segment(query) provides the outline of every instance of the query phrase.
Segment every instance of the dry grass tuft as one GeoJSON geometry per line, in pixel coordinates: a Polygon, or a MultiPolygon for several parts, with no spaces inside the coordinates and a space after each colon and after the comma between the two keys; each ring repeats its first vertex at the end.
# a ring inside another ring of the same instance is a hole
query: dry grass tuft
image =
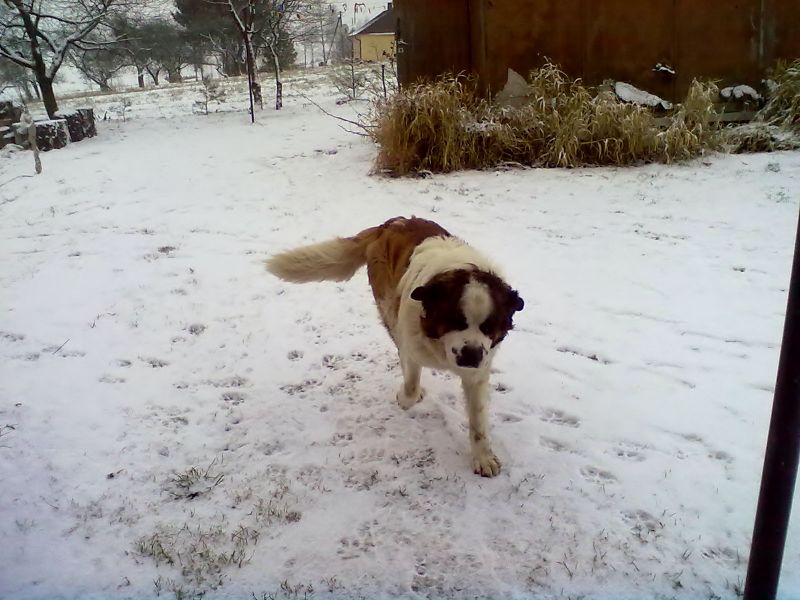
{"type": "Polygon", "coordinates": [[[432,83],[412,86],[377,106],[370,131],[379,148],[377,168],[399,175],[425,170],[441,172],[472,168],[486,168],[509,162],[546,167],[574,167],[586,165],[625,165],[643,162],[669,162],[688,159],[720,146],[717,131],[713,123],[713,101],[719,92],[713,84],[694,82],[684,103],[678,106],[667,128],[661,128],[650,108],[623,103],[609,90],[587,87],[578,79],[571,79],[555,65],[547,64],[531,74],[526,102],[520,108],[498,107],[477,93],[475,79],[463,76],[445,76],[432,83]]]}
{"type": "Polygon", "coordinates": [[[420,170],[447,171],[481,167],[485,159],[485,144],[472,125],[489,110],[488,103],[479,98],[475,91],[475,79],[460,76],[442,78],[432,85],[422,84],[416,85],[378,105],[375,127],[372,135],[381,148],[379,159],[380,166],[401,174],[420,170]]]}
{"type": "Polygon", "coordinates": [[[774,125],[786,128],[796,133],[800,133],[800,58],[789,63],[780,61],[772,71],[771,78],[776,84],[771,91],[768,102],[759,113],[758,120],[774,125]]]}
{"type": "Polygon", "coordinates": [[[736,154],[747,153],[768,152],[800,149],[800,141],[789,132],[775,125],[770,125],[759,120],[751,123],[739,126],[731,127],[722,131],[721,135],[723,145],[728,152],[736,154]]]}

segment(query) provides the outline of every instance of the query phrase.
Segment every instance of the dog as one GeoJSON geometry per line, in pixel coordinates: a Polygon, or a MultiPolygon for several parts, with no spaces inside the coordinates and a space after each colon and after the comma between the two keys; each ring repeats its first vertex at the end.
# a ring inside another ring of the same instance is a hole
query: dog
{"type": "Polygon", "coordinates": [[[424,397],[420,381],[421,367],[448,370],[460,377],[466,402],[474,473],[491,478],[500,472],[501,464],[492,449],[488,429],[489,378],[492,361],[499,345],[513,327],[513,315],[524,308],[524,300],[500,276],[497,269],[480,253],[433,221],[412,217],[394,217],[381,225],[366,229],[351,237],[338,238],[290,250],[274,255],[265,262],[267,270],[283,280],[298,283],[317,281],[346,281],[366,264],[372,292],[382,320],[398,350],[404,381],[396,397],[400,406],[407,410],[424,397]]]}

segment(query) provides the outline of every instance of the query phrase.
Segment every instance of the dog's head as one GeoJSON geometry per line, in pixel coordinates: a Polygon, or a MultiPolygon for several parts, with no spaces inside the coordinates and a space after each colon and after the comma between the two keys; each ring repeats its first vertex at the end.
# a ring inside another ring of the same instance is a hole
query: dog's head
{"type": "Polygon", "coordinates": [[[428,283],[413,290],[411,298],[422,303],[421,327],[425,335],[442,343],[449,363],[455,368],[479,368],[484,365],[484,360],[513,327],[513,314],[523,309],[524,302],[517,292],[495,274],[479,270],[459,269],[442,273],[431,279],[428,283]]]}

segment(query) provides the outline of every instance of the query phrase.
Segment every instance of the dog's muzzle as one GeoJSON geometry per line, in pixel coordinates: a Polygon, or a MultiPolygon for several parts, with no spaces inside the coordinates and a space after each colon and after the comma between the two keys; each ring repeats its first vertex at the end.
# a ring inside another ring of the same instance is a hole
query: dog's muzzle
{"type": "Polygon", "coordinates": [[[461,367],[470,368],[475,368],[479,367],[483,359],[485,353],[483,347],[478,346],[464,345],[456,356],[456,364],[461,367]]]}

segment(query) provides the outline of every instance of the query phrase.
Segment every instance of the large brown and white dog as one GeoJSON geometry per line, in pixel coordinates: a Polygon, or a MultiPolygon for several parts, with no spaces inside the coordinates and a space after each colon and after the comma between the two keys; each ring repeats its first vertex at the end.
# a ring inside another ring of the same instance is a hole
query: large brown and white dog
{"type": "Polygon", "coordinates": [[[474,472],[484,476],[493,476],[500,472],[500,463],[492,450],[488,430],[489,377],[492,360],[498,346],[513,326],[512,315],[524,307],[523,299],[498,275],[495,267],[474,249],[432,221],[416,218],[397,217],[347,238],[339,238],[290,250],[267,259],[267,270],[284,280],[297,283],[323,280],[342,281],[350,279],[359,268],[366,264],[370,284],[383,321],[398,349],[404,382],[396,397],[400,406],[406,410],[422,399],[423,392],[420,386],[421,367],[450,370],[461,378],[467,405],[474,472]]]}

